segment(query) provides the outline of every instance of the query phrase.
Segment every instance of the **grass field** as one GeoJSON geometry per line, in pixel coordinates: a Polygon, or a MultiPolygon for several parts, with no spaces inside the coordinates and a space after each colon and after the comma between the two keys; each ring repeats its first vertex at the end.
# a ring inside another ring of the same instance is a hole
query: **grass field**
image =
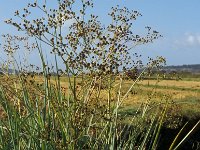
{"type": "MultiPolygon", "coordinates": [[[[124,108],[122,109],[125,109],[130,112],[132,108],[133,110],[136,109],[137,104],[139,104],[148,100],[150,94],[154,91],[154,95],[152,96],[151,101],[160,101],[164,95],[169,97],[169,101],[173,101],[178,107],[179,108],[177,113],[179,113],[183,115],[188,118],[200,117],[200,81],[192,80],[183,80],[185,79],[177,81],[175,80],[163,80],[159,81],[153,80],[145,80],[138,82],[138,83],[133,89],[124,103],[124,108]]],[[[126,81],[127,88],[131,85],[131,81],[126,81]]]]}
{"type": "MultiPolygon", "coordinates": [[[[200,81],[196,79],[192,79],[186,78],[188,79],[176,80],[142,80],[137,83],[132,89],[127,96],[121,107],[121,111],[125,113],[131,114],[131,112],[135,112],[137,109],[141,104],[158,102],[162,101],[163,97],[167,96],[169,101],[174,103],[179,108],[177,113],[181,114],[188,118],[193,118],[200,117],[200,81]]],[[[122,91],[122,95],[125,94],[133,82],[133,81],[129,80],[125,80],[123,84],[122,91]]],[[[68,83],[66,78],[62,76],[61,81],[61,88],[62,86],[67,95],[67,87],[68,83]]],[[[12,80],[6,81],[5,77],[1,77],[1,83],[13,85],[12,80]]],[[[42,77],[37,76],[35,77],[34,78],[35,84],[38,83],[43,83],[42,78],[42,77]]],[[[51,82],[52,84],[56,84],[55,80],[52,78],[51,82]]],[[[118,80],[114,86],[118,87],[119,82],[118,80]]],[[[102,92],[102,100],[105,97],[104,92],[102,92]]],[[[77,79],[79,83],[81,79],[77,79]]]]}

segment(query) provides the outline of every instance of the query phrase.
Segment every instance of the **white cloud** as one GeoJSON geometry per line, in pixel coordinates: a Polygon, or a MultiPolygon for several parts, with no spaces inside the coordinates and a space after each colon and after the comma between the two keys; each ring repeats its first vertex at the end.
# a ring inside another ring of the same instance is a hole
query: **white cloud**
{"type": "Polygon", "coordinates": [[[181,47],[183,46],[186,47],[184,46],[189,47],[193,47],[200,46],[200,34],[198,33],[193,34],[195,33],[185,33],[184,36],[183,36],[180,38],[175,40],[174,43],[176,46],[181,47]]]}
{"type": "Polygon", "coordinates": [[[196,37],[192,35],[188,35],[190,36],[187,36],[186,42],[187,40],[188,44],[192,45],[195,44],[196,38],[196,37]]]}

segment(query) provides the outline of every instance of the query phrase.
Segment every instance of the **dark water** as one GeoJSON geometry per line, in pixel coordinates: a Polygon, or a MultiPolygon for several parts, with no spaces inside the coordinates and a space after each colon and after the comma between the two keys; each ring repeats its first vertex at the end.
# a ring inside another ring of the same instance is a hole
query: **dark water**
{"type": "MultiPolygon", "coordinates": [[[[181,129],[183,127],[176,128],[178,129],[173,129],[165,128],[163,127],[161,131],[160,141],[158,146],[158,150],[168,150],[171,144],[178,133],[181,129]]],[[[181,146],[179,149],[182,150],[200,150],[200,124],[196,129],[194,133],[189,136],[186,140],[181,146]]],[[[200,119],[200,118],[192,120],[184,119],[183,126],[188,120],[189,122],[185,128],[184,129],[182,133],[181,135],[180,133],[180,138],[179,142],[181,141],[200,119]]]]}

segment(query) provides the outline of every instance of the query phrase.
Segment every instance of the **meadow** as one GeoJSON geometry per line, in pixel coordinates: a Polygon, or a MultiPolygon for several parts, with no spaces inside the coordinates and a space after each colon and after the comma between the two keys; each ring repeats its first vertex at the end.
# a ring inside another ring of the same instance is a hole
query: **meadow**
{"type": "MultiPolygon", "coordinates": [[[[190,118],[198,116],[199,118],[200,112],[200,102],[199,104],[200,98],[199,100],[200,94],[200,82],[191,80],[190,81],[186,81],[183,79],[178,81],[174,80],[163,80],[159,81],[153,80],[145,80],[138,83],[138,87],[134,90],[132,91],[137,93],[133,98],[130,95],[130,101],[128,98],[127,103],[127,105],[131,104],[132,98],[135,103],[139,100],[143,100],[147,99],[147,93],[151,92],[153,87],[155,90],[155,94],[153,100],[158,101],[163,97],[161,96],[166,95],[170,96],[171,101],[172,101],[180,108],[178,113],[180,113],[186,117],[190,118]],[[145,95],[146,92],[146,97],[145,95]]],[[[128,81],[127,84],[129,84],[128,81]]]]}
{"type": "MultiPolygon", "coordinates": [[[[132,117],[131,114],[134,114],[140,106],[145,104],[152,105],[161,101],[164,97],[168,97],[169,102],[175,106],[172,111],[173,115],[178,115],[185,118],[189,120],[196,119],[200,118],[200,81],[196,78],[184,78],[180,80],[172,80],[158,79],[160,80],[152,79],[143,79],[137,82],[134,86],[130,91],[126,97],[126,99],[120,107],[119,110],[121,114],[126,114],[127,118],[132,117]]],[[[69,90],[68,87],[68,80],[66,76],[62,76],[60,79],[60,85],[62,89],[63,94],[67,95],[69,90]]],[[[129,79],[123,81],[121,93],[123,95],[128,91],[130,87],[134,80],[129,79]]],[[[30,77],[26,80],[34,81],[34,87],[37,84],[43,84],[44,80],[42,76],[35,76],[34,79],[30,77]]],[[[103,89],[100,96],[102,101],[107,101],[107,95],[106,89],[103,89]]],[[[9,81],[5,82],[5,78],[1,76],[1,83],[8,84],[14,84],[9,81]]],[[[56,84],[56,77],[51,78],[51,84],[55,86],[56,84]]],[[[79,90],[79,86],[81,82],[81,78],[77,78],[77,91],[79,90]]],[[[116,80],[113,86],[118,87],[120,81],[116,80]]],[[[115,88],[113,94],[118,90],[115,88]]],[[[114,97],[113,100],[114,102],[114,97]]]]}
{"type": "MultiPolygon", "coordinates": [[[[143,103],[151,102],[152,103],[159,102],[164,96],[169,97],[169,101],[177,105],[177,109],[178,108],[176,113],[183,116],[189,119],[193,119],[198,118],[200,117],[200,82],[199,78],[194,78],[190,77],[192,78],[185,78],[178,80],[169,80],[162,79],[162,78],[158,80],[156,79],[143,79],[137,82],[133,88],[131,90],[127,96],[127,97],[120,109],[123,112],[127,113],[127,112],[131,113],[131,111],[135,112],[139,106],[143,103]],[[150,97],[151,94],[151,99],[150,97]]],[[[130,87],[133,82],[133,80],[129,79],[124,81],[123,80],[122,93],[123,94],[127,93],[126,92],[130,87]]],[[[67,93],[67,88],[68,82],[66,77],[61,77],[61,81],[60,83],[62,88],[65,89],[66,95],[67,93]]],[[[40,83],[42,82],[42,78],[38,76],[35,79],[36,82],[40,83]]],[[[103,98],[106,102],[106,93],[102,92],[102,100],[103,98]]],[[[114,87],[118,86],[120,81],[116,80],[114,87]]],[[[77,78],[77,82],[80,83],[81,78],[77,78]]],[[[55,82],[53,79],[52,83],[55,84],[55,82]]]]}

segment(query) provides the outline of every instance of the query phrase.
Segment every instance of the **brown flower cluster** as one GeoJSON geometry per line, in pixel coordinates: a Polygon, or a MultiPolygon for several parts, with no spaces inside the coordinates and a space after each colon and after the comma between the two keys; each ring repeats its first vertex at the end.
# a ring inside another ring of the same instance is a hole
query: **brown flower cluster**
{"type": "Polygon", "coordinates": [[[141,36],[133,33],[133,23],[141,14],[137,11],[131,11],[127,8],[113,7],[108,15],[111,17],[112,22],[106,26],[101,23],[96,15],[92,14],[86,14],[86,10],[93,7],[93,2],[90,0],[81,0],[81,7],[79,11],[73,9],[73,5],[78,2],[74,0],[60,0],[58,3],[58,8],[48,9],[45,2],[41,7],[38,3],[28,4],[27,8],[24,8],[23,13],[21,13],[17,10],[14,14],[21,19],[20,23],[15,22],[11,19],[7,20],[6,23],[11,24],[18,28],[19,31],[24,31],[33,37],[51,47],[51,52],[61,57],[63,61],[69,68],[73,74],[78,74],[85,72],[97,75],[116,74],[121,71],[134,66],[134,63],[131,50],[138,45],[148,43],[160,37],[160,34],[156,31],[152,31],[150,27],[146,27],[147,31],[147,35],[141,36]],[[30,8],[37,8],[44,14],[42,18],[34,19],[31,20],[29,16],[31,13],[30,8]],[[73,22],[69,27],[67,33],[64,26],[67,21],[71,21],[73,22]]]}

